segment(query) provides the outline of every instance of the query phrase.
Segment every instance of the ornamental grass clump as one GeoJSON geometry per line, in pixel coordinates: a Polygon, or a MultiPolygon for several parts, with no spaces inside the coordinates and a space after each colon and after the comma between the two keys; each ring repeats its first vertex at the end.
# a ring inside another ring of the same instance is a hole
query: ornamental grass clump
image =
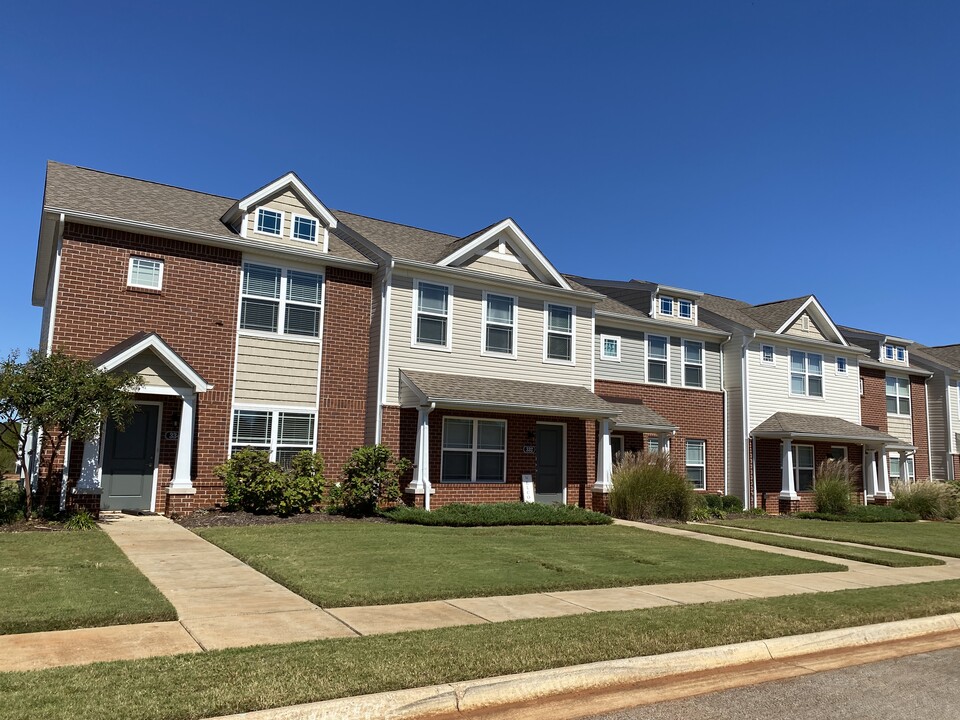
{"type": "Polygon", "coordinates": [[[695,505],[695,494],[685,476],[675,468],[667,454],[656,452],[625,452],[613,468],[612,479],[613,486],[609,496],[609,507],[614,517],[630,520],[653,519],[666,519],[684,522],[688,520],[695,505]]]}
{"type": "Polygon", "coordinates": [[[815,505],[818,513],[838,515],[844,515],[849,513],[854,505],[853,498],[855,491],[853,480],[860,468],[846,460],[837,460],[829,459],[820,463],[817,469],[814,490],[815,505]]]}
{"type": "Polygon", "coordinates": [[[891,489],[894,495],[894,499],[891,504],[894,508],[917,515],[923,520],[951,520],[957,518],[960,513],[957,493],[952,485],[939,481],[921,480],[912,483],[894,482],[891,489]]]}

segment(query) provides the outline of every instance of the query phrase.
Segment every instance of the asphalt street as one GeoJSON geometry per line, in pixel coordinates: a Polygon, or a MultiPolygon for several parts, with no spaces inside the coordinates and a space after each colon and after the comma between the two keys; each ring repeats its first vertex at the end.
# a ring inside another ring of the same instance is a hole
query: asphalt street
{"type": "Polygon", "coordinates": [[[960,720],[960,647],[905,657],[737,689],[724,691],[599,715],[589,716],[589,720],[672,720],[691,718],[698,720],[817,720],[851,719],[888,720],[960,720]]]}

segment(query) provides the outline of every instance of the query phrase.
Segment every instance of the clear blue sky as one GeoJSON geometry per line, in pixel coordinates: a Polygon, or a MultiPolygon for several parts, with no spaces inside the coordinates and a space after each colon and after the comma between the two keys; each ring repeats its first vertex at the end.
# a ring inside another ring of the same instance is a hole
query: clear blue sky
{"type": "Polygon", "coordinates": [[[7,219],[2,237],[5,312],[0,329],[0,351],[36,346],[41,312],[29,303],[46,159],[237,197],[294,168],[328,206],[463,235],[511,215],[561,270],[600,277],[649,279],[763,303],[815,292],[835,320],[938,345],[960,341],[956,295],[960,276],[960,2],[734,2],[483,2],[302,3],[12,3],[0,24],[0,188],[7,219]]]}

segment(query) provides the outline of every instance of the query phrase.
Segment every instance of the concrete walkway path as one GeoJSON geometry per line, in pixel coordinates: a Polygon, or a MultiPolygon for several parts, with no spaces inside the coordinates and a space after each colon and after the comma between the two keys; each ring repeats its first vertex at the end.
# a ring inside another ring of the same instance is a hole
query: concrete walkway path
{"type": "Polygon", "coordinates": [[[102,661],[134,659],[260,644],[275,644],[327,638],[378,634],[596,612],[641,609],[657,607],[960,579],[960,559],[946,557],[942,566],[892,568],[666,527],[617,520],[618,525],[759,551],[830,562],[847,568],[846,572],[787,575],[461,599],[374,606],[321,609],[184,528],[163,517],[105,516],[100,526],[176,608],[180,621],[0,636],[0,671],[25,670],[102,661]]]}

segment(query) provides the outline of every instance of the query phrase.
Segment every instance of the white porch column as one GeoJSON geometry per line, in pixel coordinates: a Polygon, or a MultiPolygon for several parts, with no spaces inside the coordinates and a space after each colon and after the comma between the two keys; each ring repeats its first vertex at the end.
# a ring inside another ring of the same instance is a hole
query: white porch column
{"type": "Polygon", "coordinates": [[[670,447],[672,433],[659,433],[658,438],[660,452],[669,455],[670,454],[671,446],[670,447]]]}
{"type": "Polygon", "coordinates": [[[596,480],[593,490],[595,492],[609,493],[612,488],[612,451],[610,441],[610,422],[609,418],[605,418],[600,421],[599,444],[597,455],[596,480]]]}
{"type": "Polygon", "coordinates": [[[782,475],[782,487],[779,498],[787,500],[798,500],[799,496],[795,490],[794,467],[792,440],[788,439],[782,440],[781,453],[782,475]]]}
{"type": "Polygon", "coordinates": [[[879,451],[880,457],[880,470],[875,497],[885,499],[893,499],[893,495],[890,490],[889,473],[889,467],[886,446],[881,446],[879,451]]]}
{"type": "Polygon", "coordinates": [[[908,452],[905,450],[900,450],[899,454],[900,462],[900,481],[906,484],[910,482],[908,472],[908,452]]]}
{"type": "Polygon", "coordinates": [[[192,484],[191,472],[192,468],[192,453],[195,419],[195,412],[197,397],[196,393],[191,393],[182,397],[182,406],[175,464],[172,480],[168,490],[169,494],[191,494],[197,492],[192,484]]]}
{"type": "Polygon", "coordinates": [[[435,407],[431,406],[419,406],[418,411],[418,423],[413,471],[413,479],[404,492],[415,494],[424,494],[424,508],[430,510],[430,495],[433,493],[429,476],[430,457],[429,448],[429,415],[435,407]]]}
{"type": "Polygon", "coordinates": [[[865,494],[870,497],[875,496],[878,485],[878,470],[877,451],[869,447],[866,451],[867,452],[866,475],[865,479],[866,481],[865,494]]]}

